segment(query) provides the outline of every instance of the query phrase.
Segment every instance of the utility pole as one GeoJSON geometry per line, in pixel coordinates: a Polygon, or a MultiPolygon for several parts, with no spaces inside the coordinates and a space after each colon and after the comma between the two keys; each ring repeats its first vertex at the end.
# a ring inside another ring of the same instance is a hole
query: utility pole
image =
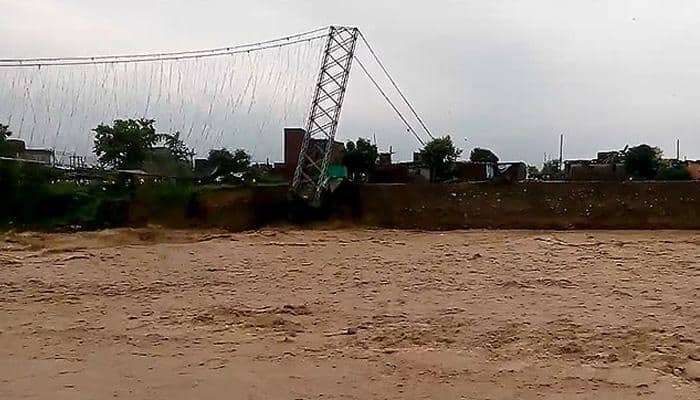
{"type": "Polygon", "coordinates": [[[563,167],[563,154],[564,138],[564,134],[561,134],[560,139],[560,150],[559,165],[560,171],[563,167]]]}
{"type": "Polygon", "coordinates": [[[676,142],[677,146],[676,146],[677,148],[677,160],[680,161],[680,139],[677,139],[677,144],[676,142]]]}

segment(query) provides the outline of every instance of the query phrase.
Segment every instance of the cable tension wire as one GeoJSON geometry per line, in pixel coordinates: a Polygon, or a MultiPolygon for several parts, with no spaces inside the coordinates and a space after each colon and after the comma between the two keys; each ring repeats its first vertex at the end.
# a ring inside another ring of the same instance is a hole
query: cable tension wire
{"type": "Polygon", "coordinates": [[[406,126],[408,131],[413,134],[420,144],[424,146],[425,142],[421,138],[416,132],[396,106],[391,100],[375,79],[370,73],[360,59],[355,55],[355,60],[366,75],[374,85],[380,93],[393,109],[401,120],[406,126]]]}
{"type": "Polygon", "coordinates": [[[431,139],[435,139],[431,132],[426,125],[413,106],[409,101],[400,88],[374,50],[364,35],[360,31],[360,36],[377,63],[383,71],[387,77],[399,94],[405,103],[419,122],[425,131],[431,139]]]}

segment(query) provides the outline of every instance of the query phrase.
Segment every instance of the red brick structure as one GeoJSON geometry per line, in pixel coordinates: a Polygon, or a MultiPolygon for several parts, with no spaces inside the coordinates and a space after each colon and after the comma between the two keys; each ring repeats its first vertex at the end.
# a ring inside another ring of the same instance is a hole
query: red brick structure
{"type": "MultiPolygon", "coordinates": [[[[274,172],[291,182],[298,164],[300,154],[305,132],[303,128],[284,128],[284,162],[275,164],[274,172]]],[[[334,142],[331,157],[331,163],[340,163],[342,160],[342,155],[344,148],[344,144],[338,141],[334,142]]],[[[321,144],[321,147],[325,147],[326,140],[316,139],[311,139],[315,142],[321,144]]],[[[313,149],[315,146],[311,146],[313,149]]]]}

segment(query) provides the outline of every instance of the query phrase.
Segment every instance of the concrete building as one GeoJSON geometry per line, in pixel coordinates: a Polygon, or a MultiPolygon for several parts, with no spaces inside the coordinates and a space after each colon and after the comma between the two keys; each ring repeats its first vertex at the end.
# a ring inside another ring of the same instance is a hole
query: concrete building
{"type": "Polygon", "coordinates": [[[26,148],[25,142],[20,139],[9,139],[6,141],[10,159],[13,158],[20,160],[32,161],[35,162],[48,165],[53,165],[55,157],[54,156],[54,151],[50,149],[43,149],[33,148],[35,149],[26,148]]]}
{"type": "Polygon", "coordinates": [[[566,160],[564,166],[564,172],[567,180],[580,181],[622,181],[627,179],[627,174],[623,163],[617,162],[613,162],[609,163],[596,160],[566,160]]]}
{"type": "Polygon", "coordinates": [[[508,182],[521,182],[527,179],[527,164],[523,162],[506,162],[504,163],[498,163],[497,166],[498,169],[497,176],[504,180],[508,182]]]}
{"type": "Polygon", "coordinates": [[[455,177],[461,181],[470,181],[475,182],[492,180],[497,175],[498,169],[496,163],[484,162],[459,161],[455,163],[455,177]]]}
{"type": "Polygon", "coordinates": [[[691,179],[696,181],[700,181],[700,161],[687,161],[687,168],[691,176],[691,179]]]}
{"type": "Polygon", "coordinates": [[[622,181],[628,178],[623,162],[623,153],[619,151],[603,151],[597,153],[596,159],[566,160],[564,163],[564,172],[566,180],[583,181],[622,181]]]}

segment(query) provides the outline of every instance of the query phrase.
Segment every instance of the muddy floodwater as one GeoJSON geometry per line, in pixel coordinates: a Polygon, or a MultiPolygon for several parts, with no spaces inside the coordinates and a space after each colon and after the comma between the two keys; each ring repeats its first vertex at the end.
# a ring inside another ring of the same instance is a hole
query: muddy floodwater
{"type": "Polygon", "coordinates": [[[700,399],[700,231],[678,231],[461,231],[445,233],[381,230],[297,230],[275,229],[236,234],[208,231],[173,231],[153,228],[70,234],[7,233],[0,236],[0,398],[5,399],[634,399],[700,399]]]}

